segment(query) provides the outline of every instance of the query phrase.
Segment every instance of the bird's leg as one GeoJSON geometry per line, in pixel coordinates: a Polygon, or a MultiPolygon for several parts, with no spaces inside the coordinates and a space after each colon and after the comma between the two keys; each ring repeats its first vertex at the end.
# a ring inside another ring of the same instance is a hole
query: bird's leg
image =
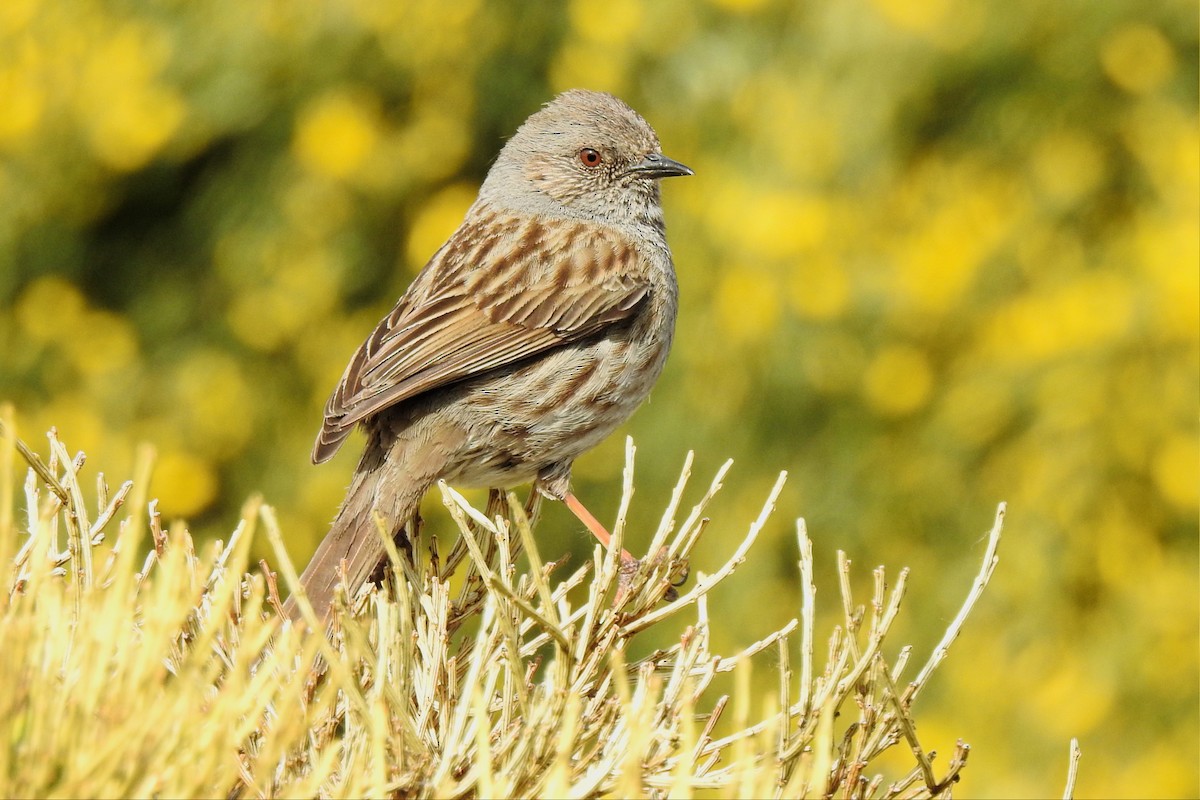
{"type": "MultiPolygon", "coordinates": [[[[610,546],[611,536],[607,529],[584,506],[570,489],[570,463],[560,462],[541,469],[534,484],[535,491],[553,499],[561,500],[607,550],[610,546]]],[[[620,573],[632,576],[638,565],[638,560],[626,551],[622,549],[620,563],[620,573]]]]}
{"type": "MultiPolygon", "coordinates": [[[[611,548],[612,537],[609,532],[582,503],[572,492],[569,485],[570,465],[557,464],[543,470],[535,483],[535,490],[551,498],[562,501],[602,545],[606,549],[611,548]]],[[[618,567],[618,586],[617,605],[624,593],[632,590],[632,580],[638,569],[641,562],[626,550],[621,549],[618,567]]],[[[677,595],[674,588],[668,587],[665,598],[672,601],[677,595]]],[[[663,553],[654,558],[661,558],[663,553]]]]}
{"type": "MultiPolygon", "coordinates": [[[[591,513],[572,492],[568,491],[564,494],[563,501],[568,508],[600,542],[607,550],[610,546],[611,536],[607,530],[591,513]]],[[[620,555],[622,573],[635,571],[639,561],[623,548],[620,555]]]]}
{"type": "MultiPolygon", "coordinates": [[[[570,511],[582,522],[606,550],[611,548],[611,535],[607,530],[591,513],[571,491],[567,490],[562,499],[570,511]]],[[[639,560],[622,548],[617,572],[618,590],[613,604],[620,606],[627,595],[633,588],[632,581],[640,565],[639,560]]]]}
{"type": "MultiPolygon", "coordinates": [[[[588,511],[574,494],[568,490],[562,499],[564,503],[601,543],[607,550],[610,546],[611,536],[604,526],[588,511]]],[[[618,570],[618,605],[621,597],[620,593],[632,589],[631,582],[641,562],[622,548],[618,570]]],[[[682,584],[682,579],[680,584],[673,584],[667,588],[663,598],[669,602],[678,598],[677,586],[682,584]]],[[[666,548],[664,547],[652,559],[651,563],[657,564],[665,558],[666,548]]]]}

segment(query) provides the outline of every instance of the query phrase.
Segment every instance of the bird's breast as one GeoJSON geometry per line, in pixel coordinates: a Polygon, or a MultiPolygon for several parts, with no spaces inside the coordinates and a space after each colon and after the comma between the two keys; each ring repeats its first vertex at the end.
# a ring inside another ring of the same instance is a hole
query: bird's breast
{"type": "Polygon", "coordinates": [[[663,369],[669,351],[675,319],[675,296],[668,290],[649,294],[633,318],[598,334],[543,355],[510,372],[477,383],[460,399],[463,420],[470,420],[471,436],[459,470],[450,480],[468,486],[509,486],[528,481],[548,465],[570,462],[600,442],[626,421],[646,398],[663,369]]]}

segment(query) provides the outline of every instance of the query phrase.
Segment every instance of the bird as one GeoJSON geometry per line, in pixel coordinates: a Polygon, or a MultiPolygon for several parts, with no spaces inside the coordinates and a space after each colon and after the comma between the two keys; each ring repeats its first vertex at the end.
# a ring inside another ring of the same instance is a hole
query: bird
{"type": "MultiPolygon", "coordinates": [[[[331,459],[357,425],[365,432],[365,447],[338,514],[301,576],[300,585],[319,618],[328,619],[338,582],[352,596],[386,559],[377,517],[399,544],[425,493],[441,480],[457,486],[507,488],[531,482],[538,494],[563,502],[606,547],[608,532],[570,491],[571,464],[632,415],[661,374],[673,339],[678,303],[678,284],[666,234],[659,180],[695,174],[692,169],[664,155],[657,134],[639,113],[612,94],[575,88],[560,94],[530,116],[501,148],[460,226],[429,260],[391,310],[354,353],[328,401],[311,457],[316,465],[331,459]]],[[[638,564],[624,553],[624,568],[638,564]]],[[[298,619],[293,597],[289,614],[298,619]]]]}

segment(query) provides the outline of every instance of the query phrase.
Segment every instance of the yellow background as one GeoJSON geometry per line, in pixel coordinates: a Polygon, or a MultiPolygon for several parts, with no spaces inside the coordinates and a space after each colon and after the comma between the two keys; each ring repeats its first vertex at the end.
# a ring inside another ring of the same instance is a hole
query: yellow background
{"type": "MultiPolygon", "coordinates": [[[[799,613],[792,518],[804,515],[816,546],[826,619],[835,619],[834,551],[849,552],[864,600],[875,563],[913,567],[903,641],[928,649],[965,593],[997,501],[1011,503],[998,577],[917,711],[923,741],[947,754],[958,736],[974,745],[963,796],[1049,796],[1061,792],[1069,736],[1083,744],[1080,796],[1194,796],[1199,793],[1197,532],[1200,389],[1200,138],[1197,115],[1197,14],[1194,2],[863,0],[557,3],[195,0],[157,3],[8,0],[0,4],[0,398],[16,402],[22,434],[35,442],[50,424],[116,482],[129,476],[136,442],[151,441],[161,454],[152,491],[166,517],[186,517],[198,533],[227,534],[251,491],[276,504],[299,560],[316,544],[342,495],[360,440],[320,469],[307,462],[323,403],[353,350],[460,219],[504,137],[557,91],[576,86],[614,91],[656,126],[667,154],[695,168],[697,176],[664,184],[668,226],[684,296],[675,349],[651,401],[626,428],[640,445],[632,546],[647,539],[687,449],[696,449],[700,484],[728,456],[737,460],[696,567],[714,569],[748,525],[779,469],[792,472],[780,509],[749,561],[712,609],[721,646],[743,645],[799,613]]],[[[623,445],[619,435],[577,463],[577,493],[605,520],[615,512],[623,445]]],[[[564,511],[549,509],[542,529],[547,555],[589,547],[564,511]]]]}

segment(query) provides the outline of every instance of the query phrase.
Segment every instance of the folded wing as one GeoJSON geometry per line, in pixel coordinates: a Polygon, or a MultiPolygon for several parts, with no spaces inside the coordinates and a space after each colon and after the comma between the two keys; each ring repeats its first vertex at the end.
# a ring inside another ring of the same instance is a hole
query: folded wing
{"type": "Polygon", "coordinates": [[[394,308],[357,350],[326,406],[324,422],[311,456],[316,464],[331,458],[357,423],[389,407],[426,392],[503,368],[588,336],[630,318],[650,291],[647,264],[635,247],[611,229],[587,223],[557,221],[553,224],[475,213],[428,263],[394,308]]]}

